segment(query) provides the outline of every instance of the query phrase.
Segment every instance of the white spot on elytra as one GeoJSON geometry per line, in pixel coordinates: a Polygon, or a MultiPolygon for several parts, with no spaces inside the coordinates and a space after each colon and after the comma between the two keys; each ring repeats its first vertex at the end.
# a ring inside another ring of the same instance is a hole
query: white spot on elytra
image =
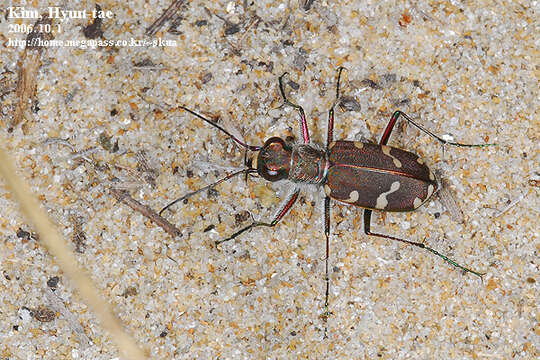
{"type": "Polygon", "coordinates": [[[428,187],[428,193],[426,199],[426,200],[431,197],[431,194],[432,196],[434,190],[434,186],[430,184],[428,187]]]}
{"type": "Polygon", "coordinates": [[[430,170],[429,175],[429,177],[431,181],[434,181],[435,179],[434,175],[430,170]]]}
{"type": "Polygon", "coordinates": [[[331,196],[331,188],[327,185],[325,183],[324,188],[325,193],[327,196],[331,196]]]}
{"type": "Polygon", "coordinates": [[[418,156],[417,161],[418,163],[422,165],[424,164],[424,161],[419,157],[418,156]]]}
{"type": "Polygon", "coordinates": [[[354,190],[349,194],[349,198],[348,200],[344,200],[345,202],[354,203],[359,199],[359,195],[358,191],[354,190]]]}
{"type": "Polygon", "coordinates": [[[354,142],[354,146],[358,148],[358,149],[362,149],[363,147],[363,143],[361,142],[354,142]]]}
{"type": "Polygon", "coordinates": [[[416,197],[414,200],[413,205],[415,209],[421,206],[423,202],[422,201],[420,198],[416,197]]]}
{"type": "Polygon", "coordinates": [[[377,198],[375,208],[380,209],[384,209],[388,204],[387,195],[388,195],[396,191],[400,188],[400,183],[398,181],[391,183],[391,187],[389,191],[381,193],[377,198]]]}
{"type": "Polygon", "coordinates": [[[401,162],[394,156],[390,154],[391,147],[383,145],[382,148],[382,152],[386,155],[392,158],[395,166],[398,168],[401,168],[402,166],[401,162]]]}

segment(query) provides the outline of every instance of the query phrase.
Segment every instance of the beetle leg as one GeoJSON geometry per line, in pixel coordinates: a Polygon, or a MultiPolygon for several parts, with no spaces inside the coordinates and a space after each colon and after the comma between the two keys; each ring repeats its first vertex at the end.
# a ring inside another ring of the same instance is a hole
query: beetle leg
{"type": "Polygon", "coordinates": [[[408,122],[423,132],[439,141],[444,145],[447,144],[460,147],[481,147],[495,145],[497,144],[466,144],[447,141],[428,130],[416,123],[406,114],[398,110],[394,112],[380,140],[379,144],[386,145],[395,124],[400,117],[400,116],[408,122]]]}
{"type": "Polygon", "coordinates": [[[230,174],[219,180],[213,183],[196,190],[176,199],[168,204],[160,210],[158,214],[161,216],[163,212],[169,208],[177,203],[185,200],[199,193],[207,190],[212,189],[223,182],[228,180],[237,175],[244,173],[247,179],[248,174],[256,172],[256,169],[248,168],[243,169],[230,174]]]}
{"type": "Polygon", "coordinates": [[[216,245],[226,242],[233,239],[237,237],[243,233],[257,227],[261,226],[272,227],[276,225],[289,211],[297,200],[300,190],[301,189],[296,189],[288,198],[284,204],[281,209],[276,215],[272,222],[268,223],[254,221],[248,226],[241,229],[233,234],[229,237],[225,239],[221,240],[215,242],[216,245]]]}
{"type": "Polygon", "coordinates": [[[324,209],[325,230],[326,244],[325,270],[325,279],[326,285],[325,298],[324,311],[322,317],[325,323],[324,338],[327,338],[327,327],[326,323],[328,318],[332,313],[328,310],[329,302],[329,266],[329,248],[330,226],[330,197],[326,196],[325,198],[324,209]]]}
{"type": "Polygon", "coordinates": [[[293,107],[299,111],[300,117],[301,133],[305,144],[308,144],[310,142],[309,131],[306,118],[305,113],[302,107],[289,101],[285,94],[283,83],[283,77],[289,73],[285,72],[282,76],[279,77],[279,87],[280,91],[285,103],[286,104],[293,107]]]}
{"type": "Polygon", "coordinates": [[[346,68],[343,67],[339,67],[338,70],[337,82],[336,89],[336,97],[329,111],[327,131],[327,149],[333,140],[334,115],[334,109],[339,100],[340,80],[342,71],[346,68]]]}
{"type": "MultiPolygon", "coordinates": [[[[440,253],[435,250],[424,245],[423,243],[415,242],[387,235],[370,232],[371,218],[372,210],[366,209],[364,211],[364,230],[367,235],[371,235],[401,242],[422,248],[432,253],[441,258],[450,264],[466,272],[472,273],[482,278],[484,274],[467,268],[459,264],[445,255],[440,253]]],[[[380,145],[386,145],[394,126],[401,115],[401,117],[420,130],[436,139],[445,145],[446,144],[462,147],[480,147],[493,145],[495,144],[466,144],[451,142],[445,140],[414,122],[408,115],[398,110],[394,112],[379,142],[380,145]]]]}
{"type": "Polygon", "coordinates": [[[387,145],[388,140],[395,124],[400,114],[404,114],[400,111],[395,111],[390,120],[380,140],[379,144],[383,145],[387,145]]]}
{"type": "Polygon", "coordinates": [[[334,116],[334,110],[335,102],[330,109],[329,112],[328,118],[327,137],[327,142],[326,144],[327,150],[333,140],[333,136],[334,116]]]}
{"type": "MultiPolygon", "coordinates": [[[[330,221],[330,197],[326,195],[324,205],[326,249],[325,266],[325,280],[326,284],[325,297],[324,310],[322,317],[325,323],[324,338],[327,338],[327,327],[326,323],[328,318],[332,313],[328,310],[329,304],[329,286],[330,282],[329,275],[329,254],[330,246],[329,248],[330,230],[331,226],[330,221]]],[[[344,70],[343,66],[338,68],[338,73],[336,89],[336,98],[329,111],[328,122],[327,142],[326,146],[327,150],[333,140],[334,114],[334,109],[339,99],[340,80],[343,69],[344,70]]]]}
{"type": "Polygon", "coordinates": [[[445,255],[440,253],[433,249],[424,245],[423,243],[415,242],[391,236],[382,234],[376,233],[371,232],[370,227],[372,210],[366,209],[364,211],[364,230],[367,235],[371,235],[397,241],[424,249],[436,255],[455,267],[459,268],[465,272],[469,272],[478,276],[481,278],[486,273],[481,273],[470,269],[463,266],[459,264],[455,261],[449,258],[445,255]]]}

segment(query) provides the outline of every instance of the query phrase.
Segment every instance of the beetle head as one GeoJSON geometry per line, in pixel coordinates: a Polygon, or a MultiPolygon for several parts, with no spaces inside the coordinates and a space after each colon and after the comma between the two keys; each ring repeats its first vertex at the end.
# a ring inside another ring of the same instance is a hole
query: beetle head
{"type": "Polygon", "coordinates": [[[257,173],[266,180],[273,182],[287,178],[289,174],[292,149],[279,137],[272,137],[267,140],[257,156],[257,173]]]}

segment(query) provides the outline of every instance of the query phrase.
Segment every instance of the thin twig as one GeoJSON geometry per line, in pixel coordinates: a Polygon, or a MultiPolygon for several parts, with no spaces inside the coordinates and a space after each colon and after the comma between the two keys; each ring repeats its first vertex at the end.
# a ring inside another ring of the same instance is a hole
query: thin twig
{"type": "Polygon", "coordinates": [[[313,4],[315,0],[306,0],[303,7],[305,11],[309,11],[311,9],[312,5],[313,4]]]}
{"type": "Polygon", "coordinates": [[[520,196],[516,199],[511,202],[511,203],[494,215],[494,217],[499,217],[510,209],[515,206],[520,202],[528,195],[529,191],[529,190],[520,194],[520,196]]]}
{"type": "Polygon", "coordinates": [[[58,137],[48,137],[50,138],[46,138],[42,143],[42,145],[56,144],[60,144],[70,148],[71,152],[75,152],[75,147],[67,140],[69,139],[65,139],[58,137]]]}
{"type": "Polygon", "coordinates": [[[70,156],[72,160],[75,160],[81,158],[87,161],[88,162],[92,162],[92,161],[88,156],[100,150],[95,146],[94,146],[87,149],[81,150],[83,151],[73,152],[70,156]]]}
{"type": "Polygon", "coordinates": [[[113,196],[119,201],[124,203],[134,210],[140,213],[159,226],[167,233],[174,237],[178,236],[182,236],[181,231],[168,221],[153,210],[147,206],[142,204],[136,200],[131,197],[127,191],[111,188],[110,191],[113,196]]]}
{"type": "Polygon", "coordinates": [[[164,13],[153,23],[146,30],[146,36],[152,36],[162,27],[164,23],[173,18],[180,9],[184,2],[184,0],[174,0],[164,13]]]}
{"type": "Polygon", "coordinates": [[[41,42],[52,39],[52,35],[37,31],[40,25],[51,25],[51,19],[44,15],[34,24],[33,31],[27,36],[25,49],[18,63],[18,77],[16,91],[16,95],[18,100],[13,118],[10,125],[13,128],[24,120],[29,120],[31,116],[29,112],[30,105],[36,99],[37,85],[37,74],[41,65],[41,53],[45,47],[41,45],[41,42]]]}
{"type": "Polygon", "coordinates": [[[248,26],[245,30],[241,37],[238,40],[236,44],[238,46],[239,46],[252,28],[257,26],[260,22],[261,20],[262,19],[257,16],[255,16],[255,17],[248,26]]]}

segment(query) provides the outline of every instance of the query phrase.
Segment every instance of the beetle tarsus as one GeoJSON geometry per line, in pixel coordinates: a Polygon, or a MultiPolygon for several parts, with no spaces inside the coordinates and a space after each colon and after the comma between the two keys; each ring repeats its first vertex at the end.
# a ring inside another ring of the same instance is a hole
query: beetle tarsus
{"type": "Polygon", "coordinates": [[[274,222],[270,223],[257,222],[253,222],[253,223],[248,226],[247,226],[236,232],[234,234],[227,238],[222,240],[215,241],[216,246],[228,241],[229,241],[237,237],[243,233],[252,229],[253,228],[261,226],[271,227],[276,225],[277,221],[275,224],[274,222]]]}
{"type": "Polygon", "coordinates": [[[346,69],[347,68],[340,66],[338,69],[338,73],[336,89],[336,102],[339,100],[340,84],[341,75],[344,69],[345,71],[346,69]]]}
{"type": "Polygon", "coordinates": [[[328,319],[333,313],[328,310],[329,303],[326,303],[324,308],[324,312],[320,315],[320,317],[324,323],[324,332],[323,339],[327,339],[328,337],[328,328],[327,323],[328,319]]]}
{"type": "Polygon", "coordinates": [[[456,267],[462,270],[466,273],[469,272],[480,277],[482,280],[484,275],[487,273],[481,273],[474,270],[472,270],[463,266],[459,264],[455,261],[442,254],[435,250],[422,244],[422,246],[421,247],[427,250],[440,257],[447,262],[455,267],[456,267]]]}
{"type": "Polygon", "coordinates": [[[469,272],[480,277],[482,280],[482,276],[486,274],[476,271],[468,268],[460,264],[446,256],[431,248],[425,245],[424,243],[416,242],[396,237],[378,233],[371,232],[370,228],[371,216],[372,211],[367,208],[364,212],[364,232],[368,235],[385,238],[391,240],[398,241],[410,245],[416,246],[426,250],[441,258],[451,265],[464,271],[465,272],[469,272]]]}
{"type": "Polygon", "coordinates": [[[280,92],[286,105],[292,106],[293,107],[300,111],[303,115],[304,113],[304,111],[302,107],[301,106],[291,102],[287,97],[284,90],[283,79],[287,74],[288,76],[288,72],[285,72],[284,74],[279,77],[279,86],[280,92]]]}
{"type": "Polygon", "coordinates": [[[228,180],[231,178],[243,173],[247,175],[257,171],[249,166],[249,167],[232,173],[217,181],[185,195],[181,197],[176,199],[168,204],[160,210],[158,214],[161,216],[163,212],[169,208],[177,203],[185,200],[203,191],[212,189],[223,182],[228,180]]]}
{"type": "Polygon", "coordinates": [[[236,232],[228,238],[221,240],[215,242],[216,245],[219,245],[225,242],[232,240],[240,235],[245,232],[253,228],[255,223],[253,223],[248,226],[236,232]]]}
{"type": "MultiPolygon", "coordinates": [[[[412,125],[426,134],[434,138],[440,142],[444,145],[448,144],[449,145],[460,147],[482,147],[493,146],[498,145],[494,143],[478,144],[467,144],[455,142],[451,142],[444,139],[425,128],[413,121],[408,115],[401,111],[397,109],[393,114],[388,127],[392,128],[394,123],[398,120],[400,116],[412,125]]],[[[387,134],[388,130],[386,130],[385,135],[387,134]]]]}
{"type": "Polygon", "coordinates": [[[305,144],[307,144],[310,142],[309,131],[307,124],[305,113],[302,107],[296,104],[295,104],[288,100],[285,94],[283,83],[283,78],[289,73],[285,72],[284,74],[279,77],[279,88],[282,96],[286,105],[288,105],[297,109],[300,115],[300,121],[301,135],[303,139],[305,144]]]}

